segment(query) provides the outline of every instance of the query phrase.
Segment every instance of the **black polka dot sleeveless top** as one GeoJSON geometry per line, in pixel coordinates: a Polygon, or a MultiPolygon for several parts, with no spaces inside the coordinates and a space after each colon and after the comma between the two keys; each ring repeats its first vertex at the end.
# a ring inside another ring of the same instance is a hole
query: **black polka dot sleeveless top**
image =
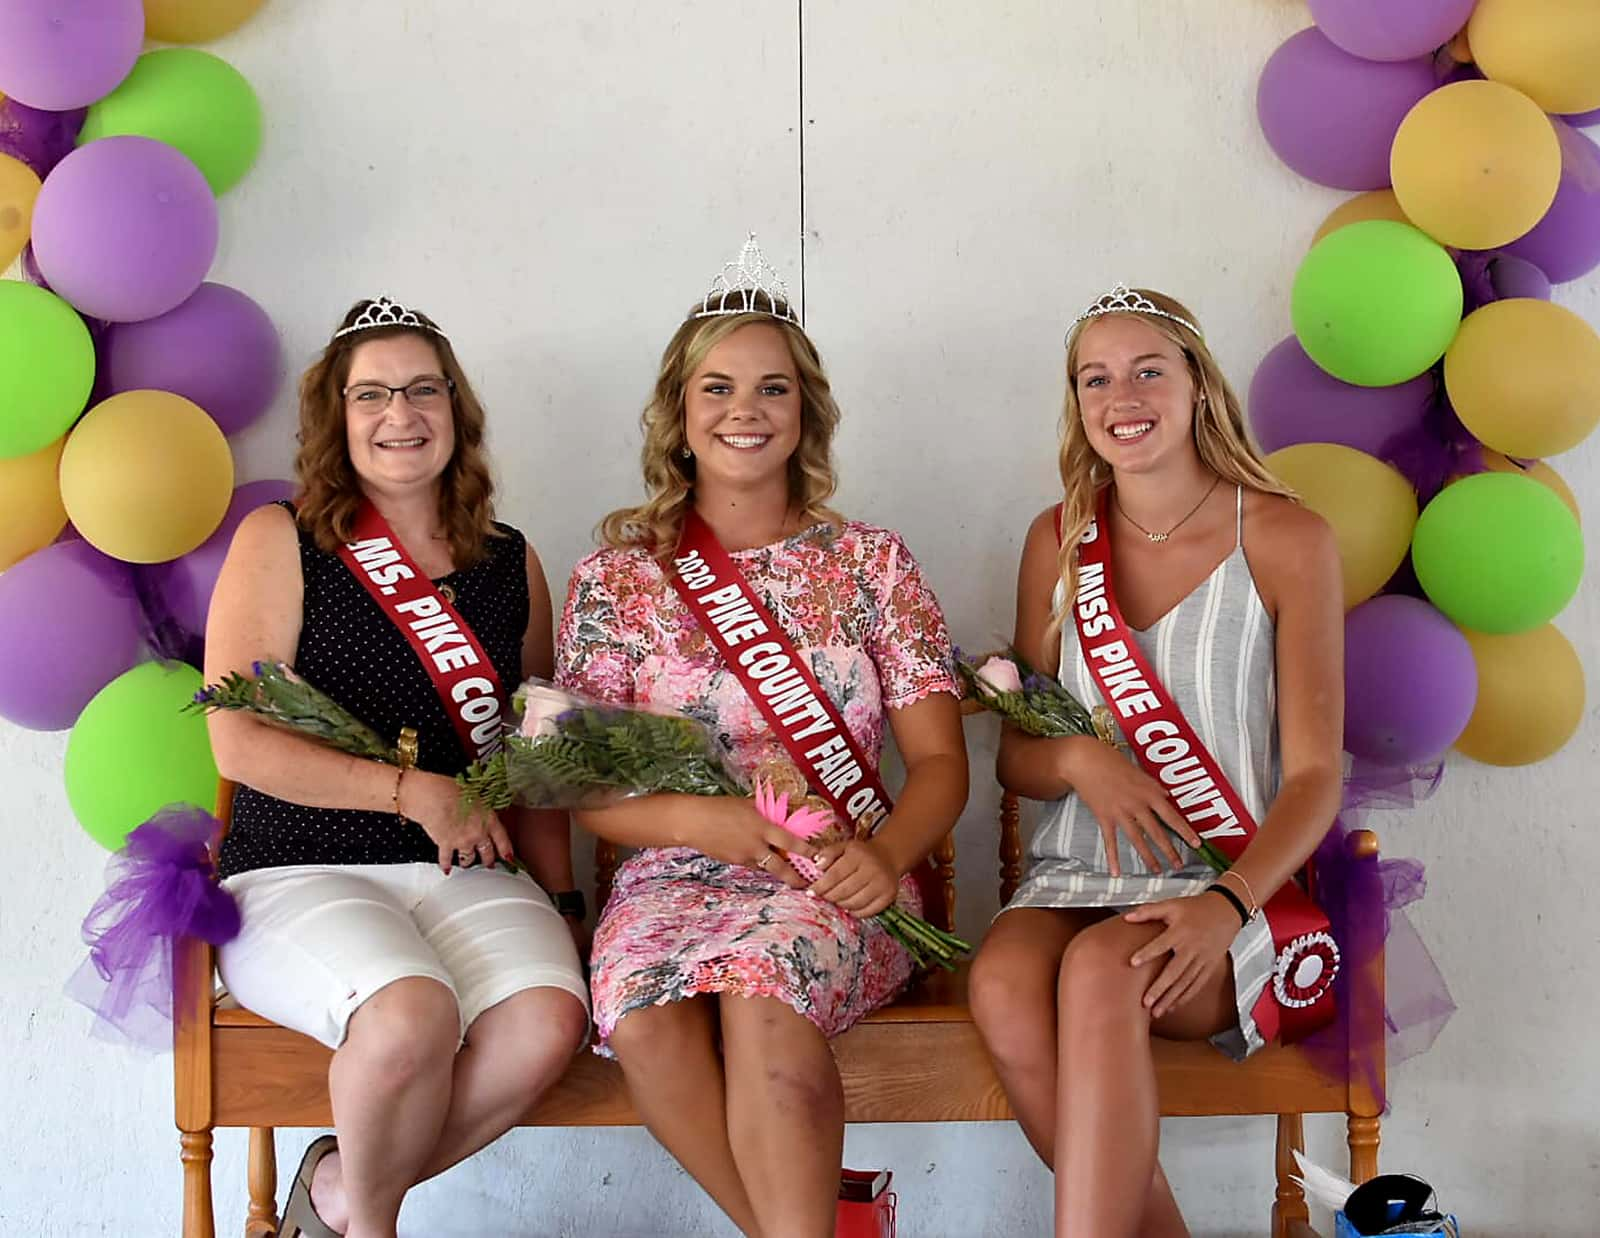
{"type": "MultiPolygon", "coordinates": [[[[298,673],[389,740],[408,724],[419,732],[419,768],[451,776],[462,771],[469,762],[425,669],[401,633],[337,556],[320,550],[303,528],[298,534],[304,593],[301,634],[293,665],[298,673]]],[[[420,826],[388,812],[306,807],[241,786],[236,794],[230,831],[222,844],[218,868],[223,877],[259,868],[291,865],[437,862],[437,846],[420,826]]],[[[468,568],[439,579],[455,591],[455,606],[478,637],[509,695],[521,681],[521,645],[529,617],[524,536],[515,528],[497,523],[501,536],[489,538],[486,556],[468,568]]]]}

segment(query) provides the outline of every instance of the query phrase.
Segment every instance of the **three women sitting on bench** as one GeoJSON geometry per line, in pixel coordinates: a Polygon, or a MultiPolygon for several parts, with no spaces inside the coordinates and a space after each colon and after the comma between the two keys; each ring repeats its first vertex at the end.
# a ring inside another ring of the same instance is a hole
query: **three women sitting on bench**
{"type": "MultiPolygon", "coordinates": [[[[444,334],[426,317],[384,300],[354,306],[302,386],[298,501],[250,515],[231,548],[207,629],[208,679],[266,657],[281,659],[383,733],[418,728],[418,769],[358,761],[232,713],[212,716],[218,768],[241,784],[220,865],[246,927],[219,955],[219,971],[241,1004],[336,1049],[329,1080],[337,1135],[308,1148],[284,1216],[284,1233],[392,1235],[405,1190],[499,1137],[558,1076],[589,1030],[566,823],[561,813],[459,813],[452,776],[494,741],[467,703],[537,674],[598,699],[686,712],[714,729],[744,776],[795,766],[842,820],[877,819],[877,832],[804,844],[740,799],[654,795],[576,814],[587,830],[640,851],[620,869],[592,945],[596,1050],[618,1057],[642,1120],[745,1234],[831,1235],[845,1122],[839,1076],[827,1041],[903,991],[914,971],[908,953],[870,917],[895,902],[919,905],[914,873],[959,817],[968,789],[950,639],[937,602],[899,535],[833,512],[835,403],[819,357],[753,240],[672,335],[643,421],[645,501],[605,518],[602,548],[574,570],[557,642],[540,561],[517,531],[493,521],[482,412],[444,334]],[[406,639],[404,620],[421,607],[452,616],[473,656],[473,690],[406,639]],[[875,769],[887,725],[907,770],[893,804],[875,769]],[[780,677],[812,712],[774,713],[770,690],[780,677]],[[495,866],[517,854],[535,880],[495,866]]],[[[1262,1045],[1261,1000],[1276,956],[1262,905],[1290,880],[1330,824],[1339,798],[1342,652],[1338,562],[1329,530],[1272,479],[1245,436],[1238,405],[1186,308],[1158,293],[1118,289],[1080,315],[1068,340],[1062,504],[1032,522],[1021,561],[1016,644],[1087,703],[1102,700],[1079,586],[1113,578],[1130,638],[1262,831],[1224,879],[1196,859],[1200,839],[1159,780],[1097,739],[1036,739],[1005,730],[998,771],[1008,789],[1049,803],[1020,889],[993,927],[972,969],[972,1009],[1025,1134],[1056,1174],[1059,1235],[1185,1234],[1156,1157],[1157,1109],[1150,1036],[1207,1037],[1236,1057],[1262,1045]]]]}

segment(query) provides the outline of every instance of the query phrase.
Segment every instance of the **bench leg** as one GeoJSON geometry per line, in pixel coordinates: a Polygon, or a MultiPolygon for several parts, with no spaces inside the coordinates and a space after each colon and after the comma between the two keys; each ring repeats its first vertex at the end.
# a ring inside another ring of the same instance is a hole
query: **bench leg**
{"type": "Polygon", "coordinates": [[[269,1127],[258,1127],[249,1129],[248,1162],[248,1182],[250,1201],[245,1227],[245,1238],[276,1238],[279,1232],[279,1221],[276,1210],[277,1172],[274,1129],[269,1127]]]}
{"type": "Polygon", "coordinates": [[[1277,1122],[1276,1158],[1276,1196],[1272,1211],[1271,1238],[1288,1238],[1309,1223],[1309,1211],[1303,1191],[1289,1176],[1299,1172],[1293,1156],[1294,1151],[1304,1151],[1303,1118],[1298,1114],[1279,1114],[1277,1122]]]}
{"type": "Polygon", "coordinates": [[[1376,1177],[1378,1149],[1380,1141],[1380,1117],[1349,1115],[1347,1121],[1347,1141],[1350,1153],[1350,1179],[1358,1185],[1376,1177]]]}
{"type": "Polygon", "coordinates": [[[183,1238],[215,1238],[215,1225],[211,1189],[211,1171],[213,1140],[211,1129],[181,1132],[180,1139],[183,1174],[183,1238]]]}

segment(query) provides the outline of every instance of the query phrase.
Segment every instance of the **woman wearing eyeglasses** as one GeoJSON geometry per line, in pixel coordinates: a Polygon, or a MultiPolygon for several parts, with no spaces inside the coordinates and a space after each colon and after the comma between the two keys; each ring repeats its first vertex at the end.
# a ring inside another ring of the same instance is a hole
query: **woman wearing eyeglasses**
{"type": "Polygon", "coordinates": [[[552,606],[538,557],[517,530],[494,521],[482,410],[445,336],[430,318],[383,299],[356,303],[302,381],[297,501],[256,510],[239,527],[215,592],[207,628],[206,673],[210,682],[259,660],[281,660],[387,738],[413,727],[419,742],[414,769],[355,758],[235,712],[211,715],[211,740],[220,772],[240,784],[218,870],[242,910],[243,932],[219,951],[218,971],[240,1004],[335,1049],[328,1080],[336,1132],[308,1148],[284,1211],[284,1235],[393,1236],[405,1191],[497,1139],[558,1076],[586,1036],[588,998],[573,937],[584,911],[573,887],[567,818],[559,813],[461,811],[453,776],[498,744],[505,698],[525,676],[552,674],[552,606]],[[515,858],[532,876],[501,864],[515,858]]]}

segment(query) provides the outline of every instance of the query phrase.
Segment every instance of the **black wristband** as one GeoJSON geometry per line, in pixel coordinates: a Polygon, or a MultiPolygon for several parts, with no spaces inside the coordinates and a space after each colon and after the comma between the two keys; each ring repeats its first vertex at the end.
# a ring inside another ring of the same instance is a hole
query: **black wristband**
{"type": "Polygon", "coordinates": [[[586,917],[586,901],[582,891],[575,889],[552,893],[550,896],[556,909],[561,915],[581,920],[586,917]]]}
{"type": "Polygon", "coordinates": [[[1249,923],[1250,917],[1248,910],[1240,897],[1231,889],[1220,883],[1214,883],[1208,886],[1206,892],[1215,892],[1224,896],[1237,912],[1241,921],[1241,927],[1249,923]]]}

